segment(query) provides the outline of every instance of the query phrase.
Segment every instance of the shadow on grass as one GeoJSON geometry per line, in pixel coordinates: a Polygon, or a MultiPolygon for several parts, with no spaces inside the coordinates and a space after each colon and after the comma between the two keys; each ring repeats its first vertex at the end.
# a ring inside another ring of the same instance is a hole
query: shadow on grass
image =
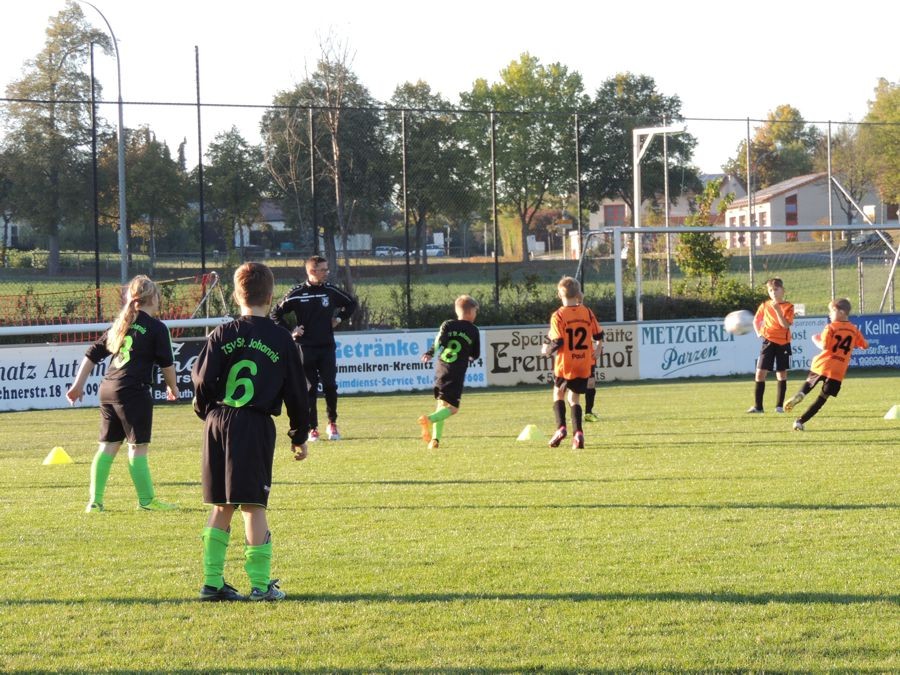
{"type": "MultiPolygon", "coordinates": [[[[849,605],[880,603],[900,605],[900,594],[883,595],[814,592],[770,593],[702,592],[659,591],[655,592],[615,592],[595,593],[591,592],[551,593],[426,593],[394,594],[381,592],[288,594],[285,601],[309,603],[341,604],[364,603],[418,604],[470,602],[553,602],[573,603],[590,602],[713,603],[740,605],[795,604],[849,605]]],[[[80,599],[26,599],[1,601],[0,606],[37,605],[69,605],[103,603],[129,605],[202,604],[197,599],[102,598],[93,597],[80,599]]]]}
{"type": "Polygon", "coordinates": [[[343,486],[350,487],[363,485],[380,486],[420,486],[479,485],[497,485],[514,484],[518,485],[587,484],[602,484],[635,482],[690,481],[710,481],[767,480],[779,478],[775,475],[759,476],[687,476],[639,477],[582,478],[544,479],[456,479],[450,478],[443,480],[405,479],[358,481],[275,481],[275,485],[301,485],[305,487],[324,487],[343,486]]]}
{"type": "Polygon", "coordinates": [[[381,511],[432,510],[517,510],[572,509],[598,510],[609,509],[638,509],[661,510],[679,509],[692,510],[787,510],[810,511],[842,511],[887,510],[900,509],[900,504],[892,503],[866,504],[811,504],[789,503],[762,503],[687,504],[673,503],[651,504],[625,503],[617,504],[611,503],[533,504],[441,504],[389,505],[376,503],[364,505],[336,506],[304,506],[304,510],[333,511],[354,511],[377,510],[381,511]]]}
{"type": "MultiPolygon", "coordinates": [[[[477,675],[506,675],[510,673],[540,673],[548,675],[570,675],[574,673],[582,673],[586,675],[603,675],[623,673],[622,669],[587,669],[577,666],[566,668],[548,668],[541,664],[529,662],[521,664],[510,664],[493,668],[468,667],[464,668],[434,668],[424,667],[402,668],[335,668],[331,667],[311,668],[286,668],[280,665],[275,669],[264,668],[261,672],[259,668],[246,669],[240,668],[210,669],[169,669],[165,671],[168,675],[258,675],[263,672],[303,675],[477,675]]],[[[54,669],[52,670],[17,670],[16,672],[32,675],[55,674],[74,674],[81,675],[86,671],[79,669],[54,669]]],[[[672,667],[660,665],[636,670],[632,669],[623,672],[663,672],[672,667]]],[[[126,670],[116,669],[114,672],[124,675],[146,675],[154,670],[126,670]]],[[[678,673],[710,673],[708,669],[689,670],[679,669],[678,673]]],[[[785,672],[807,673],[807,670],[798,670],[785,672]]],[[[715,672],[746,672],[742,669],[738,670],[715,672]]],[[[880,669],[874,669],[870,672],[885,672],[880,669]]]]}

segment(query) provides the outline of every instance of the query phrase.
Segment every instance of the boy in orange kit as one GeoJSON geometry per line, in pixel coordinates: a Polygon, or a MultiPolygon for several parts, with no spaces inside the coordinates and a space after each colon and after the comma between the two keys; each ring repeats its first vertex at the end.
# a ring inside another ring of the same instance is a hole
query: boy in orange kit
{"type": "Polygon", "coordinates": [[[763,338],[755,376],[755,405],[746,411],[752,414],[760,414],[764,412],[763,399],[768,371],[775,370],[778,390],[775,412],[782,414],[787,385],[787,371],[789,366],[791,353],[791,326],[794,320],[794,306],[784,300],[785,289],[781,278],[772,278],[765,282],[770,300],[761,303],[755,315],[754,326],[758,336],[763,338]]]}
{"type": "Polygon", "coordinates": [[[549,442],[549,447],[556,448],[568,434],[566,423],[565,402],[569,402],[574,430],[572,449],[584,449],[580,395],[586,392],[589,379],[593,374],[594,359],[602,353],[603,332],[592,311],[581,303],[582,296],[579,281],[569,276],[561,278],[556,289],[563,306],[551,315],[548,342],[542,346],[542,355],[554,355],[554,375],[553,406],[557,429],[549,442]]]}
{"type": "Polygon", "coordinates": [[[866,339],[856,326],[849,321],[851,306],[849,300],[842,298],[833,300],[829,304],[829,323],[821,334],[813,336],[813,342],[822,350],[813,360],[809,374],[800,391],[785,404],[785,411],[791,411],[820,381],[823,385],[820,394],[803,415],[792,424],[795,431],[803,431],[806,423],[821,409],[829,396],[836,397],[840,391],[841,385],[850,363],[851,354],[854,348],[867,349],[869,345],[866,339]]]}

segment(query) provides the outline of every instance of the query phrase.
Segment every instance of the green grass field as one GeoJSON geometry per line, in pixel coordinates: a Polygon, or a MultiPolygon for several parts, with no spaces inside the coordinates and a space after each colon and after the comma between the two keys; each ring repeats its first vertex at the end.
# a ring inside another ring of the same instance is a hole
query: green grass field
{"type": "MultiPolygon", "coordinates": [[[[296,464],[284,444],[278,451],[269,514],[275,542],[273,571],[289,597],[282,603],[207,605],[194,600],[202,581],[200,532],[207,514],[198,485],[201,424],[186,405],[157,406],[151,461],[159,497],[182,505],[173,513],[138,512],[123,455],[115,463],[102,514],[83,514],[98,417],[95,408],[0,415],[0,542],[0,668],[3,672],[376,673],[693,671],[900,672],[900,458],[897,422],[882,417],[900,398],[897,371],[855,372],[803,433],[791,432],[789,415],[746,416],[753,392],[750,378],[607,384],[597,393],[601,423],[586,425],[587,449],[547,449],[546,441],[516,442],[516,435],[531,422],[548,438],[553,427],[549,390],[467,390],[460,415],[448,420],[442,449],[425,451],[414,419],[433,406],[427,393],[341,398],[343,442],[312,445],[308,460],[296,464]],[[65,446],[75,464],[42,467],[41,461],[54,445],[65,446]]],[[[238,518],[225,577],[246,592],[238,518]]]]}

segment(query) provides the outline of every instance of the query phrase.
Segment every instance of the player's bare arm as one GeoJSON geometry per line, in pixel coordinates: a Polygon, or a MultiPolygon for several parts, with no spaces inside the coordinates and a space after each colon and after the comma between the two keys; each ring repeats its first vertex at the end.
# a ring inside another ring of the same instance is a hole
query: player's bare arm
{"type": "Polygon", "coordinates": [[[175,368],[174,364],[162,369],[161,370],[167,389],[167,400],[171,401],[178,400],[179,391],[178,389],[175,368]]]}
{"type": "Polygon", "coordinates": [[[66,398],[72,406],[77,402],[82,400],[83,396],[83,389],[87,379],[95,364],[89,358],[84,357],[79,367],[75,381],[70,387],[66,393],[66,398]]]}

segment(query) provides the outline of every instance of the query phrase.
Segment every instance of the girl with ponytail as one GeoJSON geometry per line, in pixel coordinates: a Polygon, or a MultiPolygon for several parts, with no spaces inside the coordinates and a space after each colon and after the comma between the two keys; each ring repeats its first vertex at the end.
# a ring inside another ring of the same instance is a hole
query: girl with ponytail
{"type": "Polygon", "coordinates": [[[168,328],[154,316],[159,311],[160,296],[156,284],[145,275],[133,277],[128,286],[124,306],[110,328],[86,351],[75,380],[65,395],[72,405],[82,399],[87,378],[95,367],[109,356],[113,356],[99,390],[101,419],[99,445],[91,467],[90,500],[85,511],[90,512],[104,511],[103,500],[106,483],[114,460],[123,442],[127,440],[129,451],[129,472],[136,489],[139,508],[152,511],[171,510],[178,507],[156,499],[148,463],[148,452],[151,436],[153,405],[150,387],[154,365],[159,367],[166,383],[168,401],[177,400],[178,396],[173,353],[168,328]]]}

